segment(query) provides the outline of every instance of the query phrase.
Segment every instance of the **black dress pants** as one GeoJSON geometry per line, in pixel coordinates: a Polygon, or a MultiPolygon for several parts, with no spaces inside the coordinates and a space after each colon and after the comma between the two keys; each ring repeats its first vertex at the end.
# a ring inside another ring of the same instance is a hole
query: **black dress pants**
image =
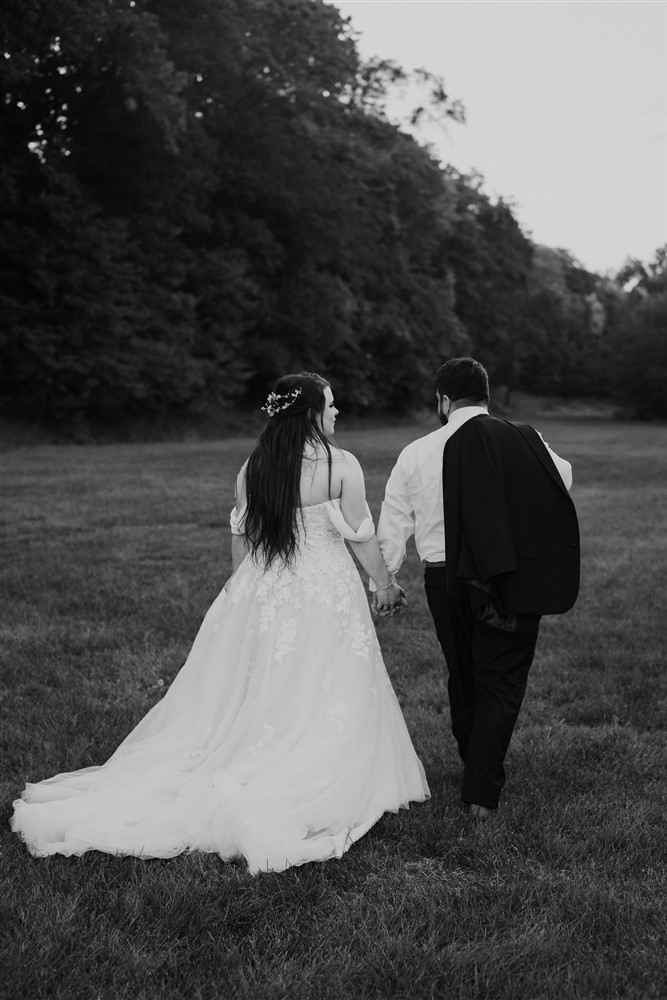
{"type": "Polygon", "coordinates": [[[469,599],[450,600],[447,595],[445,567],[425,567],[425,591],[437,634],[448,667],[448,690],[452,728],[464,766],[462,800],[496,808],[505,780],[504,761],[526,689],[528,674],[534,655],[540,620],[539,616],[521,616],[517,632],[506,632],[475,620],[469,599]]]}

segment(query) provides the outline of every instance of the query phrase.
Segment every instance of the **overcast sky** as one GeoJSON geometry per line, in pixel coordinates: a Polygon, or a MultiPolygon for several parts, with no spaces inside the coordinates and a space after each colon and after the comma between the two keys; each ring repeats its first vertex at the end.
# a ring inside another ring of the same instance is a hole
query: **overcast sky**
{"type": "Polygon", "coordinates": [[[362,56],[378,55],[398,61],[406,70],[422,67],[444,77],[448,95],[464,102],[468,124],[429,129],[420,137],[433,144],[438,156],[464,172],[475,169],[486,177],[485,191],[512,201],[524,230],[537,242],[569,250],[586,268],[599,272],[616,271],[630,255],[647,261],[667,238],[667,3],[662,0],[437,0],[331,0],[360,33],[359,46],[362,56]]]}

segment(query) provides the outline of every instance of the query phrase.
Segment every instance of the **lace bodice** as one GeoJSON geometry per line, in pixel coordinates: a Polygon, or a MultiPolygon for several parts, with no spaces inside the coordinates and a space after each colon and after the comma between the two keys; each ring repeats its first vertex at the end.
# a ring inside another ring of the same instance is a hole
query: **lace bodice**
{"type": "Polygon", "coordinates": [[[319,547],[324,545],[341,544],[343,540],[341,534],[332,522],[325,502],[311,506],[302,508],[297,515],[297,522],[299,529],[299,540],[302,545],[319,547]]]}
{"type": "MultiPolygon", "coordinates": [[[[355,531],[346,522],[342,513],[339,498],[300,508],[297,518],[300,540],[304,543],[308,542],[309,528],[313,529],[315,536],[309,543],[317,544],[318,537],[321,545],[326,540],[346,539],[350,541],[365,542],[374,535],[374,526],[370,510],[366,503],[366,517],[355,531]]],[[[230,526],[233,533],[243,534],[246,509],[245,505],[241,509],[234,507],[230,515],[230,526]]]]}
{"type": "Polygon", "coordinates": [[[332,516],[332,501],[322,503],[302,508],[297,516],[297,522],[299,530],[299,542],[301,546],[320,548],[324,546],[344,547],[344,537],[354,540],[355,534],[346,526],[338,504],[333,509],[338,511],[338,518],[336,522],[332,516]],[[341,525],[348,528],[346,536],[341,533],[341,525]]]}

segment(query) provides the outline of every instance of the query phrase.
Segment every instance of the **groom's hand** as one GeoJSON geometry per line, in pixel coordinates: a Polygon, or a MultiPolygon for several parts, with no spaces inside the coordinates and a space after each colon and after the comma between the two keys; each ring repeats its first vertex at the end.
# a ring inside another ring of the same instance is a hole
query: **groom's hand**
{"type": "Polygon", "coordinates": [[[399,598],[390,614],[395,614],[400,612],[403,607],[407,608],[409,605],[406,594],[405,590],[399,586],[399,590],[400,594],[399,598]]]}
{"type": "Polygon", "coordinates": [[[378,592],[374,592],[371,607],[373,614],[379,617],[387,617],[399,613],[403,607],[408,607],[408,603],[405,590],[396,583],[393,587],[383,592],[386,595],[381,599],[378,598],[378,592]]]}

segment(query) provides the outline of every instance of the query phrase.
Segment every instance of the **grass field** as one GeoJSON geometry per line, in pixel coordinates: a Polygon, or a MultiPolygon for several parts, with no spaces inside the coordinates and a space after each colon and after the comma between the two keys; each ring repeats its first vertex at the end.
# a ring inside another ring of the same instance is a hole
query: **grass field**
{"type": "MultiPolygon", "coordinates": [[[[186,655],[205,611],[229,573],[227,520],[235,474],[252,440],[181,444],[33,447],[4,455],[2,618],[3,654],[2,726],[3,996],[16,1000],[282,1000],[381,998],[527,1000],[667,998],[666,864],[667,772],[667,431],[664,426],[633,425],[596,419],[543,419],[537,424],[556,452],[572,460],[582,532],[583,576],[580,600],[570,615],[544,620],[527,696],[508,758],[508,782],[495,824],[473,827],[458,808],[460,768],[448,727],[444,671],[421,587],[421,569],[413,550],[401,578],[410,595],[410,612],[378,624],[385,659],[432,789],[431,802],[385,818],[341,860],[251,878],[241,863],[223,865],[216,856],[195,854],[166,861],[142,861],[91,853],[80,859],[34,859],[8,830],[11,802],[26,781],[103,761],[170,683],[186,655]]],[[[428,428],[346,431],[340,417],[339,443],[357,454],[366,470],[369,502],[377,515],[386,477],[401,446],[428,428]]]]}

